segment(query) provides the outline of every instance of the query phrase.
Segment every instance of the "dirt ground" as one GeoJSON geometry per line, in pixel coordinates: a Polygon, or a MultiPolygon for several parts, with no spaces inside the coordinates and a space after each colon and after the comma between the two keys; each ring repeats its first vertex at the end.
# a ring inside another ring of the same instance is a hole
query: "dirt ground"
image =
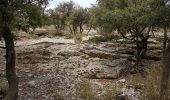
{"type": "MultiPolygon", "coordinates": [[[[81,52],[82,48],[86,45],[92,45],[86,43],[77,43],[73,40],[69,39],[65,39],[63,38],[44,38],[36,40],[16,41],[16,45],[17,59],[16,68],[17,74],[19,78],[19,100],[157,100],[159,96],[158,94],[161,71],[161,49],[159,47],[150,45],[150,50],[148,51],[148,55],[155,55],[160,59],[155,61],[152,56],[149,58],[144,60],[144,65],[145,69],[144,73],[146,77],[139,73],[135,73],[131,70],[127,73],[123,75],[119,73],[119,75],[115,78],[109,78],[109,71],[104,77],[100,74],[102,73],[98,74],[102,77],[96,76],[88,78],[78,74],[81,70],[76,70],[84,68],[85,69],[89,68],[88,65],[92,62],[98,62],[99,66],[101,62],[107,62],[112,64],[111,60],[104,58],[97,57],[91,56],[91,53],[87,53],[81,52]],[[153,51],[152,48],[159,48],[153,51]],[[150,97],[147,95],[153,95],[150,97]]],[[[0,47],[0,80],[1,90],[6,87],[5,70],[5,50],[0,47]]],[[[95,75],[98,75],[96,69],[94,68],[95,75]]],[[[116,58],[115,62],[113,64],[121,60],[116,58]]],[[[114,71],[118,71],[119,68],[115,67],[114,71]]],[[[80,74],[88,74],[86,71],[80,74]]],[[[94,47],[101,47],[99,46],[93,45],[91,46],[94,47]]],[[[104,52],[105,55],[111,54],[104,52]]],[[[134,63],[129,61],[130,65],[134,63]]],[[[103,53],[99,53],[97,54],[103,55],[103,53]]],[[[111,50],[116,47],[114,47],[109,50],[111,50]]],[[[107,48],[104,48],[102,52],[107,48]]],[[[0,44],[3,46],[3,43],[0,44]]]]}

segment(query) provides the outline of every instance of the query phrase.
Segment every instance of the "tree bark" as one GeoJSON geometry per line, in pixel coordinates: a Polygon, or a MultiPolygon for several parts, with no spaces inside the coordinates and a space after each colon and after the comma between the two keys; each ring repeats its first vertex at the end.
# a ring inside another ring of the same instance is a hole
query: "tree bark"
{"type": "Polygon", "coordinates": [[[148,36],[144,37],[146,36],[141,36],[141,40],[140,41],[137,37],[136,40],[136,63],[137,67],[138,67],[142,59],[145,58],[147,50],[147,46],[149,37],[149,34],[148,36]]]}
{"type": "Polygon", "coordinates": [[[155,27],[151,27],[151,32],[153,37],[155,38],[156,37],[154,33],[154,31],[155,27]]]}
{"type": "Polygon", "coordinates": [[[164,64],[162,77],[161,82],[160,100],[168,100],[168,83],[170,68],[170,41],[168,41],[168,44],[165,50],[164,57],[164,61],[163,62],[164,64]]]}
{"type": "Polygon", "coordinates": [[[6,51],[6,76],[9,86],[7,94],[5,98],[3,99],[6,100],[17,100],[18,94],[18,79],[16,74],[15,69],[16,56],[14,44],[13,37],[11,33],[11,29],[6,25],[5,27],[4,25],[3,31],[3,35],[2,35],[5,41],[6,51]]]}
{"type": "Polygon", "coordinates": [[[140,52],[141,53],[140,45],[139,41],[136,41],[136,66],[139,67],[139,63],[141,62],[140,52]]]}
{"type": "Polygon", "coordinates": [[[77,32],[77,26],[73,25],[73,33],[76,34],[77,32]]]}
{"type": "Polygon", "coordinates": [[[80,28],[80,33],[83,33],[83,27],[81,23],[80,28]]]}
{"type": "Polygon", "coordinates": [[[91,31],[92,27],[92,25],[90,25],[90,27],[87,33],[87,37],[88,36],[90,31],[91,31]]]}
{"type": "Polygon", "coordinates": [[[142,36],[142,40],[141,47],[142,51],[141,49],[141,54],[140,55],[142,59],[145,58],[148,47],[148,43],[149,35],[145,36],[142,36]]]}
{"type": "Polygon", "coordinates": [[[73,31],[70,25],[68,26],[72,35],[73,31]]]}
{"type": "Polygon", "coordinates": [[[164,35],[163,48],[163,54],[165,51],[166,47],[168,38],[167,35],[167,27],[164,27],[164,35]]]}

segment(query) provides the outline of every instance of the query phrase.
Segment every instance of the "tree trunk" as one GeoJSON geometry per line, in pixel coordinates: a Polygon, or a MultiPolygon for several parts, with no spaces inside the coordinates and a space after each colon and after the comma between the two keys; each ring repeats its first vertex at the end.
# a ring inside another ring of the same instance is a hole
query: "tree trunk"
{"type": "Polygon", "coordinates": [[[143,43],[142,46],[143,44],[142,49],[140,55],[141,59],[145,58],[147,49],[147,43],[143,43]]]}
{"type": "Polygon", "coordinates": [[[168,41],[168,45],[165,50],[164,57],[164,63],[163,61],[164,64],[162,78],[161,83],[161,87],[160,100],[168,100],[168,83],[170,68],[170,41],[168,41]]]}
{"type": "Polygon", "coordinates": [[[153,37],[155,38],[156,37],[154,33],[154,31],[155,27],[151,27],[151,32],[153,37]]]}
{"type": "Polygon", "coordinates": [[[84,26],[80,25],[80,33],[83,33],[83,27],[84,26]]]}
{"type": "Polygon", "coordinates": [[[164,35],[163,48],[163,54],[165,52],[167,41],[168,40],[167,33],[167,27],[164,27],[164,35]]]}
{"type": "Polygon", "coordinates": [[[6,25],[3,29],[3,35],[2,35],[5,41],[6,49],[6,75],[9,86],[7,94],[5,98],[3,99],[6,100],[17,100],[18,94],[18,80],[15,70],[15,65],[16,57],[14,44],[13,37],[11,33],[11,31],[9,27],[7,26],[6,25]]]}
{"type": "Polygon", "coordinates": [[[74,26],[73,24],[73,31],[75,35],[77,32],[77,26],[74,26]]]}
{"type": "Polygon", "coordinates": [[[143,36],[141,37],[141,41],[138,39],[136,39],[136,63],[137,67],[138,67],[142,59],[145,58],[147,50],[147,45],[148,41],[147,43],[149,36],[149,35],[145,37],[143,36]]]}
{"type": "Polygon", "coordinates": [[[87,37],[88,36],[90,31],[91,31],[92,27],[92,25],[90,25],[90,27],[87,33],[87,37]]]}
{"type": "Polygon", "coordinates": [[[148,43],[149,35],[145,36],[142,37],[141,50],[141,54],[140,55],[142,59],[145,58],[148,47],[148,43]]]}
{"type": "Polygon", "coordinates": [[[72,26],[68,26],[72,35],[73,31],[71,27],[72,26]]]}
{"type": "Polygon", "coordinates": [[[140,55],[141,51],[140,44],[137,38],[136,43],[136,65],[138,68],[140,61],[141,63],[141,59],[140,55]]]}

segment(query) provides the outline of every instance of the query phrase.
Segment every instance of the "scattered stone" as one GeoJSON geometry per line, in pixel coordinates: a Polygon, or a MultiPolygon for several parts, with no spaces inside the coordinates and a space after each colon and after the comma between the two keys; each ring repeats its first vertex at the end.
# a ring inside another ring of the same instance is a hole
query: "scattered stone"
{"type": "Polygon", "coordinates": [[[115,79],[121,76],[122,76],[123,73],[121,72],[123,72],[128,68],[126,67],[130,67],[132,65],[125,60],[121,59],[112,61],[104,60],[103,61],[99,59],[99,61],[96,61],[98,60],[89,63],[86,68],[80,68],[76,69],[76,72],[79,73],[77,74],[88,78],[97,79],[115,79]]]}
{"type": "MultiPolygon", "coordinates": [[[[131,71],[132,67],[135,63],[128,59],[136,60],[133,55],[134,55],[134,50],[129,49],[129,43],[127,47],[120,47],[117,43],[105,42],[98,44],[79,43],[75,43],[73,39],[65,39],[62,37],[57,38],[44,38],[36,40],[22,41],[17,41],[15,45],[16,45],[17,57],[18,58],[16,66],[17,74],[20,80],[19,87],[19,100],[48,100],[46,99],[53,100],[58,99],[65,100],[82,100],[75,96],[76,91],[75,84],[78,81],[85,78],[90,81],[90,85],[92,85],[92,89],[96,94],[97,100],[106,100],[101,97],[105,97],[108,89],[114,89],[110,91],[113,91],[116,95],[118,91],[123,93],[118,95],[116,99],[114,97],[113,100],[141,100],[142,96],[141,95],[140,90],[142,90],[144,86],[140,84],[135,85],[124,88],[120,91],[119,85],[123,85],[116,82],[123,83],[129,82],[123,78],[117,81],[121,77],[128,74],[128,71],[131,71]],[[55,93],[59,93],[58,95],[55,93]]],[[[0,74],[1,77],[5,77],[5,71],[1,69],[3,69],[5,65],[5,58],[2,56],[5,55],[5,51],[0,48],[0,58],[3,60],[0,60],[1,73],[0,74]]],[[[156,53],[160,52],[160,47],[157,47],[151,44],[152,45],[150,51],[152,51],[151,49],[157,48],[158,51],[156,53]]],[[[119,41],[124,41],[123,39],[119,41]]],[[[1,99],[1,93],[0,96],[1,99]]]]}
{"type": "Polygon", "coordinates": [[[28,73],[31,71],[27,70],[24,72],[28,73]]]}
{"type": "Polygon", "coordinates": [[[74,56],[80,56],[82,54],[80,52],[72,51],[61,51],[57,54],[59,55],[67,57],[74,56]]]}
{"type": "Polygon", "coordinates": [[[132,88],[122,88],[121,92],[124,93],[120,95],[121,98],[121,96],[125,97],[125,95],[128,99],[129,100],[142,100],[142,96],[140,92],[138,91],[136,91],[132,88]]]}
{"type": "Polygon", "coordinates": [[[148,41],[148,43],[156,44],[160,43],[158,41],[152,38],[149,38],[148,41]]]}
{"type": "Polygon", "coordinates": [[[36,84],[35,81],[29,81],[28,84],[29,85],[33,87],[35,87],[36,84]]]}
{"type": "Polygon", "coordinates": [[[114,54],[110,53],[97,50],[84,50],[84,52],[82,52],[92,57],[96,57],[100,58],[107,59],[119,58],[117,54],[114,54]]]}
{"type": "Polygon", "coordinates": [[[127,81],[125,79],[122,79],[117,82],[124,83],[127,81]]]}
{"type": "Polygon", "coordinates": [[[34,75],[32,74],[28,74],[28,77],[32,77],[34,75]]]}

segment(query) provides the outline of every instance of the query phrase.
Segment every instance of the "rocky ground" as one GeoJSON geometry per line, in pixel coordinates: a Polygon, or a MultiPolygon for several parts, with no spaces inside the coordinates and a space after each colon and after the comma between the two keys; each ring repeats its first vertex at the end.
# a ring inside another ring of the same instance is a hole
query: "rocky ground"
{"type": "MultiPolygon", "coordinates": [[[[17,55],[17,61],[16,68],[17,74],[19,78],[19,100],[144,100],[144,94],[143,90],[144,84],[143,82],[138,82],[132,85],[130,78],[135,73],[134,68],[134,52],[133,45],[129,44],[130,45],[119,44],[115,42],[105,42],[98,44],[94,44],[85,42],[75,41],[71,39],[65,39],[66,38],[62,37],[57,38],[42,38],[37,40],[17,41],[15,42],[17,55]]],[[[149,66],[152,64],[160,63],[161,50],[160,45],[156,40],[150,40],[151,44],[149,45],[148,58],[144,60],[144,67],[149,66]]],[[[5,77],[5,60],[4,58],[5,54],[5,50],[2,48],[0,48],[0,80],[2,80],[0,83],[2,88],[1,91],[5,86],[6,82],[5,77]]],[[[140,77],[142,78],[138,80],[145,80],[145,78],[140,77]]],[[[3,43],[1,43],[0,46],[3,47],[3,43]]]]}

